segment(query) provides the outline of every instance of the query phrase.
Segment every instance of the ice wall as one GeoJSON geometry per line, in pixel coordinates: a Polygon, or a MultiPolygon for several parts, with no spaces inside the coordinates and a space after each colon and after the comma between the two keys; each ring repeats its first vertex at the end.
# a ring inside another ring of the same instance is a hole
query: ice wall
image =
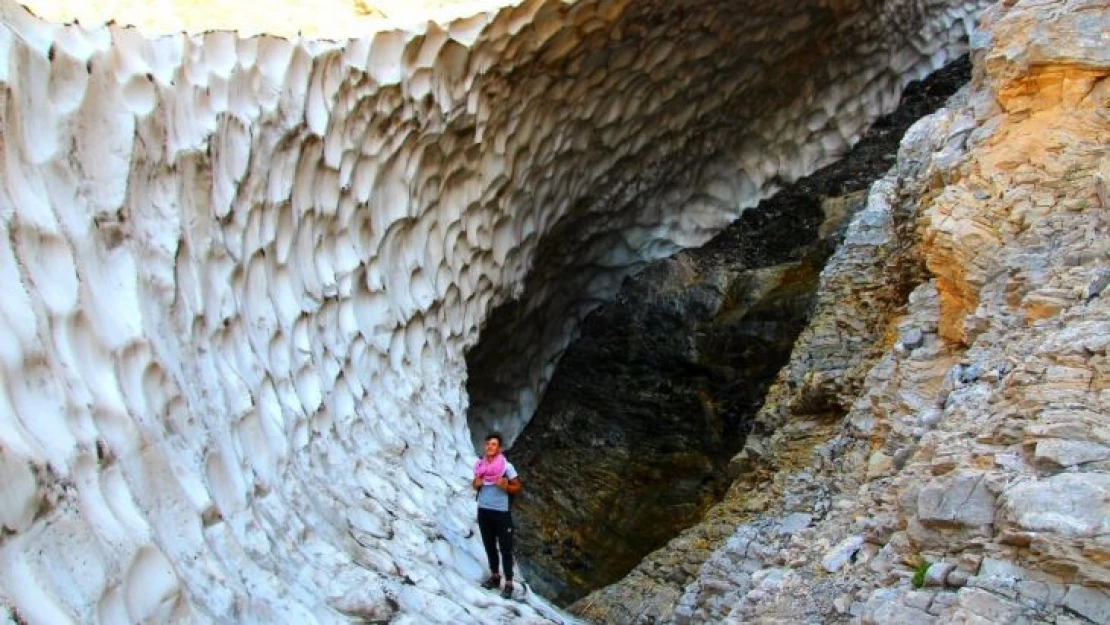
{"type": "Polygon", "coordinates": [[[335,41],[212,33],[148,37],[128,27],[48,25],[9,0],[0,0],[0,235],[0,604],[28,622],[332,622],[352,618],[459,623],[533,619],[531,607],[504,603],[474,588],[482,569],[467,478],[472,455],[463,357],[493,306],[515,295],[525,296],[527,312],[500,353],[520,365],[501,374],[475,423],[518,431],[579,318],[642,261],[703,240],[779,183],[808,172],[853,142],[866,122],[893,106],[902,85],[962,51],[977,2],[812,0],[795,3],[624,0],[534,1],[453,21],[335,41]]]}

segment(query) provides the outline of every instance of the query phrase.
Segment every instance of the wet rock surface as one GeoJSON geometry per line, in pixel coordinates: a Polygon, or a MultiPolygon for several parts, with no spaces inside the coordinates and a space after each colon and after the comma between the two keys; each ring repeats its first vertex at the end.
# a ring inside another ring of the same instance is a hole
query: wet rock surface
{"type": "Polygon", "coordinates": [[[619,579],[649,553],[697,521],[723,495],[732,479],[728,463],[741,447],[767,391],[813,311],[820,272],[843,232],[843,223],[864,203],[863,189],[891,165],[902,133],[916,119],[938,106],[967,79],[970,67],[966,58],[909,87],[897,112],[881,119],[843,160],[795,183],[754,208],[705,246],[650,264],[643,272],[625,281],[615,302],[599,309],[584,322],[581,338],[567,350],[537,413],[510,453],[529,481],[528,492],[515,503],[519,545],[532,587],[562,603],[570,603],[590,590],[619,579]]]}

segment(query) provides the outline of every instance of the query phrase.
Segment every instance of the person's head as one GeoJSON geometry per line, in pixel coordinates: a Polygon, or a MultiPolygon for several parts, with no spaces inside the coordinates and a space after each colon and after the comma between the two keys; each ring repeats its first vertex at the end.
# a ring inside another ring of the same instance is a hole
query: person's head
{"type": "Polygon", "coordinates": [[[492,432],[485,437],[485,454],[487,458],[494,458],[501,452],[502,444],[502,435],[498,432],[492,432]]]}

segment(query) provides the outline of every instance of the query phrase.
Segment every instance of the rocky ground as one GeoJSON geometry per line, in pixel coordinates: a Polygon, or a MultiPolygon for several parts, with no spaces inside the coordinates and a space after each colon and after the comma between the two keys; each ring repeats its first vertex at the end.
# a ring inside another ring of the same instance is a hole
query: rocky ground
{"type": "Polygon", "coordinates": [[[643,557],[698,521],[730,485],[729,460],[739,451],[768,390],[813,310],[819,273],[842,236],[847,217],[864,205],[866,187],[891,166],[902,134],[916,119],[937,108],[970,77],[970,62],[965,58],[908,87],[897,111],[879,120],[844,159],[788,186],[744,215],[706,245],[651,264],[625,283],[616,301],[599,309],[585,321],[580,340],[568,349],[535,417],[511,450],[514,461],[528,472],[529,490],[515,503],[519,542],[530,583],[541,593],[567,604],[627,574],[643,557]]]}
{"type": "Polygon", "coordinates": [[[768,396],[742,452],[730,463],[737,480],[702,522],[647,558],[625,579],[579,601],[571,609],[597,622],[1110,623],[1110,364],[1110,306],[1102,293],[1110,281],[1110,190],[1110,56],[1103,40],[1110,27],[1110,10],[1103,2],[1004,2],[987,12],[976,47],[974,81],[942,110],[918,123],[905,138],[895,168],[870,190],[867,205],[853,220],[844,242],[822,274],[816,311],[768,396]]]}

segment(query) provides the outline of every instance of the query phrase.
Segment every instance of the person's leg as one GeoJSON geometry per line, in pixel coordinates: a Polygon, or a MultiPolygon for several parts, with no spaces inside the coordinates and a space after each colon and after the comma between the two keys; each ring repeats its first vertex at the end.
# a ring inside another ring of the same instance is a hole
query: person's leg
{"type": "Polygon", "coordinates": [[[491,515],[489,511],[482,509],[478,509],[478,524],[483,544],[487,557],[488,565],[491,572],[491,578],[499,580],[499,572],[497,548],[498,520],[491,515]]]}
{"type": "Polygon", "coordinates": [[[497,539],[502,561],[502,569],[506,582],[511,583],[513,576],[513,529],[511,513],[507,512],[499,512],[497,539]]]}

